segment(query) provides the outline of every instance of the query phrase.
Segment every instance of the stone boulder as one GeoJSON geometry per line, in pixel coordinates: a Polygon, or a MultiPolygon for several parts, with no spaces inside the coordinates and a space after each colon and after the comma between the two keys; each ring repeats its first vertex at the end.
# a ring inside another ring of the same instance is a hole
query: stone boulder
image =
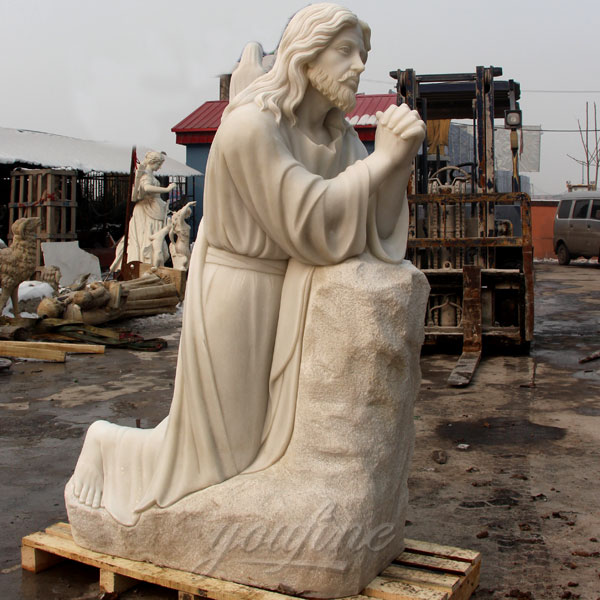
{"type": "Polygon", "coordinates": [[[420,384],[419,356],[424,332],[423,323],[429,288],[426,277],[406,260],[400,265],[385,264],[367,255],[334,266],[315,269],[306,321],[294,432],[286,453],[274,466],[260,472],[236,477],[190,495],[165,509],[153,508],[144,512],[134,527],[120,525],[102,509],[93,509],[79,504],[67,485],[66,500],[74,537],[79,544],[98,551],[296,595],[325,598],[357,594],[403,550],[404,526],[408,498],[407,479],[414,438],[413,406],[420,384]]]}

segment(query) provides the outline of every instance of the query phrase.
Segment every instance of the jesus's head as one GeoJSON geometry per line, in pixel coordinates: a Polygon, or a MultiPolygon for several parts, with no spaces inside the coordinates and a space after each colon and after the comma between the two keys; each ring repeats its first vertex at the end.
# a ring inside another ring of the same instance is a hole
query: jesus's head
{"type": "Polygon", "coordinates": [[[350,110],[354,105],[359,76],[363,69],[370,46],[370,29],[349,10],[338,5],[327,3],[309,5],[298,12],[290,21],[284,32],[277,50],[277,57],[272,70],[258,79],[234,99],[224,116],[236,107],[254,101],[262,109],[271,110],[279,122],[282,115],[295,124],[295,111],[302,101],[308,85],[311,85],[344,112],[350,110]],[[340,60],[345,55],[353,54],[353,60],[340,60]],[[343,66],[343,73],[338,71],[343,66]]]}

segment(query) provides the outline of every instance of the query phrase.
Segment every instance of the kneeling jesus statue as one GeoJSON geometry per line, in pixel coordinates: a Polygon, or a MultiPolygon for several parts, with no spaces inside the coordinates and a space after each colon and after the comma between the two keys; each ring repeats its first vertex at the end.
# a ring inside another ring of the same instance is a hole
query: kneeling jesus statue
{"type": "Polygon", "coordinates": [[[365,253],[378,262],[401,264],[405,255],[409,219],[406,190],[414,158],[425,137],[425,126],[417,112],[401,104],[378,114],[374,153],[369,155],[344,115],[355,107],[356,93],[370,47],[370,28],[346,8],[327,3],[308,6],[294,15],[281,38],[272,70],[258,78],[232,99],[224,114],[209,155],[204,196],[204,216],[191,257],[173,399],[168,416],[153,430],[140,430],[98,421],[89,428],[69,489],[81,505],[107,511],[120,525],[134,526],[146,510],[169,507],[195,492],[269,469],[284,457],[294,433],[307,311],[315,267],[337,265],[365,253]]]}

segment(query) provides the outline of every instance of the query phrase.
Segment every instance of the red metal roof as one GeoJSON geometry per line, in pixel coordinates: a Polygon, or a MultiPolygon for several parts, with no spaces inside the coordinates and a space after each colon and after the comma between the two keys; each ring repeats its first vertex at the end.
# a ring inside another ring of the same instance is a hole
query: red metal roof
{"type": "MultiPolygon", "coordinates": [[[[220,123],[222,115],[228,103],[227,101],[207,101],[171,129],[177,134],[177,143],[181,144],[206,143],[211,143],[215,133],[220,123]]],[[[377,111],[383,111],[396,102],[396,94],[361,95],[356,96],[356,108],[346,116],[353,123],[363,141],[373,139],[375,126],[373,118],[377,111]]]]}
{"type": "Polygon", "coordinates": [[[172,131],[176,133],[191,132],[199,132],[209,130],[216,130],[220,123],[222,114],[228,103],[227,101],[207,101],[193,112],[172,128],[172,131]]]}
{"type": "Polygon", "coordinates": [[[370,95],[364,94],[356,95],[356,108],[345,116],[350,120],[357,116],[359,120],[363,117],[368,116],[374,116],[379,111],[384,111],[391,105],[396,103],[397,94],[376,94],[370,95]]]}

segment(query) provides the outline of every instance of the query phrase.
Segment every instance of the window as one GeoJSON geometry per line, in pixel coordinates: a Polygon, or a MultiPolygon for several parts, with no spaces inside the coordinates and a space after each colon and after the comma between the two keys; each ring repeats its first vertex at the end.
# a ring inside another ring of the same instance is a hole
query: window
{"type": "Polygon", "coordinates": [[[569,217],[570,211],[572,204],[572,200],[565,200],[560,203],[560,205],[558,211],[558,218],[562,219],[567,218],[569,217]]]}
{"type": "Polygon", "coordinates": [[[589,204],[589,200],[585,199],[586,200],[576,200],[572,218],[577,219],[584,219],[587,217],[587,213],[589,204]]]}
{"type": "Polygon", "coordinates": [[[595,199],[592,201],[592,205],[591,218],[596,220],[600,220],[600,199],[595,199]]]}

